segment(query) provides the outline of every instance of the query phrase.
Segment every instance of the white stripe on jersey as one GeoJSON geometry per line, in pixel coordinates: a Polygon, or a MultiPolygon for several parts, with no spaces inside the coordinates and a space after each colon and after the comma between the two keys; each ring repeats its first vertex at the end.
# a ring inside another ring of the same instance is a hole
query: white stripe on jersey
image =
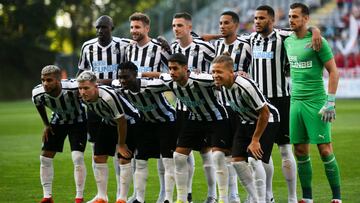
{"type": "Polygon", "coordinates": [[[103,86],[99,86],[99,95],[97,101],[93,102],[85,102],[89,109],[94,112],[98,115],[103,118],[103,121],[107,124],[111,125],[116,126],[117,124],[115,120],[125,115],[125,117],[131,124],[135,123],[139,116],[138,111],[125,99],[121,95],[117,94],[113,88],[107,86],[101,85],[103,86]]]}
{"type": "Polygon", "coordinates": [[[234,62],[234,70],[235,72],[239,71],[243,71],[248,72],[249,65],[251,64],[251,49],[249,43],[243,39],[239,38],[238,36],[234,42],[230,44],[226,44],[224,38],[215,41],[214,46],[215,44],[215,51],[216,49],[215,55],[218,56],[224,53],[224,52],[228,52],[233,60],[234,62]]]}
{"type": "Polygon", "coordinates": [[[250,74],[253,79],[257,82],[264,95],[270,98],[289,96],[289,84],[285,77],[286,72],[288,72],[289,68],[285,51],[284,44],[284,40],[292,33],[287,31],[275,29],[268,37],[264,38],[259,34],[254,32],[250,35],[245,37],[250,44],[252,52],[252,65],[250,70],[250,74]]]}
{"type": "Polygon", "coordinates": [[[78,87],[78,83],[74,80],[62,80],[61,82],[62,90],[58,97],[53,97],[47,94],[41,84],[35,87],[32,91],[32,100],[35,105],[38,106],[44,105],[45,106],[52,110],[53,114],[50,123],[55,124],[72,124],[86,121],[86,116],[85,109],[82,105],[79,96],[78,87]]]}
{"type": "Polygon", "coordinates": [[[90,70],[96,73],[98,79],[117,79],[117,66],[121,63],[125,61],[125,49],[129,44],[131,40],[113,37],[111,43],[105,47],[102,47],[99,43],[97,38],[89,40],[83,44],[79,61],[78,68],[81,70],[90,70]]]}
{"type": "Polygon", "coordinates": [[[234,83],[231,88],[227,89],[223,87],[226,99],[230,106],[240,117],[243,123],[249,123],[254,124],[257,120],[259,115],[258,110],[261,109],[265,105],[267,105],[270,111],[269,122],[279,122],[280,120],[279,114],[277,109],[267,101],[267,100],[256,85],[256,83],[252,80],[241,76],[237,76],[234,83]]]}
{"type": "Polygon", "coordinates": [[[128,101],[138,109],[142,116],[144,116],[146,122],[151,122],[155,123],[160,122],[166,122],[175,121],[176,112],[174,108],[168,102],[163,94],[164,91],[158,91],[152,88],[146,88],[149,83],[150,85],[152,80],[140,79],[140,92],[134,92],[121,88],[121,84],[120,84],[119,80],[112,80],[112,86],[118,90],[128,101]]]}
{"type": "Polygon", "coordinates": [[[138,69],[138,72],[168,72],[168,61],[167,61],[171,53],[166,51],[162,49],[160,43],[155,39],[151,39],[147,44],[142,47],[139,47],[138,44],[131,44],[127,47],[126,52],[126,60],[132,62],[137,65],[138,69]]]}
{"type": "Polygon", "coordinates": [[[186,47],[181,47],[179,42],[175,41],[172,45],[172,53],[181,53],[187,57],[189,70],[193,70],[194,71],[195,69],[201,72],[208,73],[209,73],[210,69],[210,65],[215,56],[215,50],[212,44],[209,43],[199,39],[194,38],[191,44],[186,47]]]}
{"type": "Polygon", "coordinates": [[[220,104],[217,99],[214,90],[214,83],[211,74],[199,74],[191,73],[189,78],[185,86],[181,86],[172,80],[169,74],[161,74],[162,83],[158,82],[147,86],[150,88],[156,88],[160,90],[170,88],[178,99],[185,104],[190,112],[190,120],[211,121],[227,119],[228,115],[223,105],[220,104]]]}

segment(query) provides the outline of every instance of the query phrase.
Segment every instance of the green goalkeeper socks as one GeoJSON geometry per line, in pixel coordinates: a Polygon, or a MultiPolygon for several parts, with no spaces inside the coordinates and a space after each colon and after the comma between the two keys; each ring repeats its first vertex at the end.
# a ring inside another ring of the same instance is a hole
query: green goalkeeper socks
{"type": "Polygon", "coordinates": [[[321,157],[324,164],[325,171],[329,184],[330,184],[333,196],[333,199],[341,199],[340,184],[340,177],[339,168],[336,160],[334,154],[330,154],[330,155],[325,157],[321,157]]]}
{"type": "Polygon", "coordinates": [[[298,172],[299,177],[302,189],[303,194],[303,198],[308,199],[312,199],[312,188],[311,184],[312,180],[312,167],[309,155],[304,155],[306,156],[297,156],[298,172]]]}

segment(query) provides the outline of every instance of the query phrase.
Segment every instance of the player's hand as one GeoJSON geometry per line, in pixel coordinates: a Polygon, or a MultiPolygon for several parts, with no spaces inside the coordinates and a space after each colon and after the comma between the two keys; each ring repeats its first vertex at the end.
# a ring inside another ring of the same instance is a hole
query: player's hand
{"type": "Polygon", "coordinates": [[[252,153],[255,159],[257,160],[261,159],[263,154],[263,150],[261,148],[260,142],[258,141],[252,140],[247,149],[247,151],[252,153]]]}
{"type": "Polygon", "coordinates": [[[168,52],[171,52],[171,48],[168,42],[164,37],[160,36],[158,36],[157,39],[158,42],[159,40],[162,49],[168,52]]]}
{"type": "Polygon", "coordinates": [[[132,153],[128,148],[126,144],[121,144],[123,145],[119,145],[118,148],[118,154],[119,152],[121,156],[125,158],[131,158],[132,154],[132,153]]]}
{"type": "Polygon", "coordinates": [[[313,28],[312,31],[312,41],[311,46],[315,51],[319,51],[322,45],[322,39],[320,30],[317,28],[313,28]]]}
{"type": "Polygon", "coordinates": [[[46,126],[43,131],[42,143],[43,142],[48,141],[48,137],[51,135],[54,135],[53,129],[52,129],[51,125],[47,126],[46,126]]]}
{"type": "Polygon", "coordinates": [[[334,121],[336,117],[335,106],[335,96],[334,94],[330,94],[329,93],[328,98],[324,106],[320,109],[319,114],[321,114],[322,118],[321,116],[322,121],[326,122],[330,122],[334,121]]]}

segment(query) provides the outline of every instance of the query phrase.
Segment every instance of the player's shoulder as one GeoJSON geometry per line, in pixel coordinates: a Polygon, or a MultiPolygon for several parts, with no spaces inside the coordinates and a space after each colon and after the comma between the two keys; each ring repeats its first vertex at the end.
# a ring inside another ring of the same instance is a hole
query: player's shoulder
{"type": "Polygon", "coordinates": [[[93,39],[88,40],[84,42],[82,46],[83,48],[94,44],[98,42],[98,39],[97,38],[93,38],[93,39]]]}
{"type": "Polygon", "coordinates": [[[154,38],[153,38],[149,41],[156,46],[161,46],[161,42],[158,40],[154,38]]]}
{"type": "Polygon", "coordinates": [[[131,43],[131,40],[127,38],[113,37],[112,38],[112,42],[118,43],[129,44],[131,43]]]}
{"type": "Polygon", "coordinates": [[[106,85],[100,85],[99,88],[99,98],[100,96],[103,100],[108,101],[116,99],[116,93],[114,88],[106,85]]]}
{"type": "Polygon", "coordinates": [[[256,83],[252,79],[242,76],[237,76],[235,80],[235,83],[239,86],[246,89],[252,89],[256,87],[256,83]]]}
{"type": "Polygon", "coordinates": [[[62,81],[61,79],[62,89],[69,90],[78,90],[78,82],[74,79],[63,79],[62,81]]]}
{"type": "Polygon", "coordinates": [[[211,74],[205,73],[199,73],[191,72],[189,78],[196,81],[205,82],[213,82],[213,78],[211,74]]]}
{"type": "Polygon", "coordinates": [[[274,28],[274,32],[282,37],[288,37],[293,34],[293,31],[289,30],[291,29],[281,28],[274,28]]]}
{"type": "Polygon", "coordinates": [[[40,95],[40,94],[44,94],[45,92],[45,90],[42,84],[39,84],[35,86],[32,91],[32,96],[34,97],[40,95]]]}

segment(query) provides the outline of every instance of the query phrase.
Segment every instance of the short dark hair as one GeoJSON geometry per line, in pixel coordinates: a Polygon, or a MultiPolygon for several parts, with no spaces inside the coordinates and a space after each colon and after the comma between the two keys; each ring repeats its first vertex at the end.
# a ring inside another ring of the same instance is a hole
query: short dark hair
{"type": "Polygon", "coordinates": [[[117,71],[119,75],[119,72],[122,70],[128,70],[133,72],[136,73],[138,72],[138,68],[133,62],[129,61],[125,62],[124,62],[118,65],[117,71]]]}
{"type": "Polygon", "coordinates": [[[187,63],[188,61],[186,56],[180,53],[177,53],[173,54],[169,57],[168,62],[176,62],[180,64],[181,65],[187,65],[187,63]]]}
{"type": "Polygon", "coordinates": [[[189,13],[185,12],[180,12],[182,13],[176,13],[173,18],[184,18],[185,20],[192,21],[192,17],[189,13]]]}
{"type": "Polygon", "coordinates": [[[301,13],[304,15],[305,15],[309,16],[310,14],[310,12],[308,6],[304,5],[306,4],[300,3],[294,3],[290,5],[290,9],[294,9],[299,8],[301,9],[301,13]]]}
{"type": "Polygon", "coordinates": [[[146,25],[150,25],[150,17],[147,15],[143,13],[137,12],[133,13],[129,18],[129,21],[141,21],[146,25]]]}
{"type": "Polygon", "coordinates": [[[273,18],[275,17],[275,13],[273,8],[267,5],[262,5],[258,7],[257,6],[256,10],[262,10],[267,11],[268,15],[269,15],[273,18]]]}
{"type": "Polygon", "coordinates": [[[231,16],[234,23],[239,23],[239,18],[238,14],[234,13],[236,12],[230,11],[226,11],[222,13],[221,16],[226,15],[227,15],[231,16]]]}

